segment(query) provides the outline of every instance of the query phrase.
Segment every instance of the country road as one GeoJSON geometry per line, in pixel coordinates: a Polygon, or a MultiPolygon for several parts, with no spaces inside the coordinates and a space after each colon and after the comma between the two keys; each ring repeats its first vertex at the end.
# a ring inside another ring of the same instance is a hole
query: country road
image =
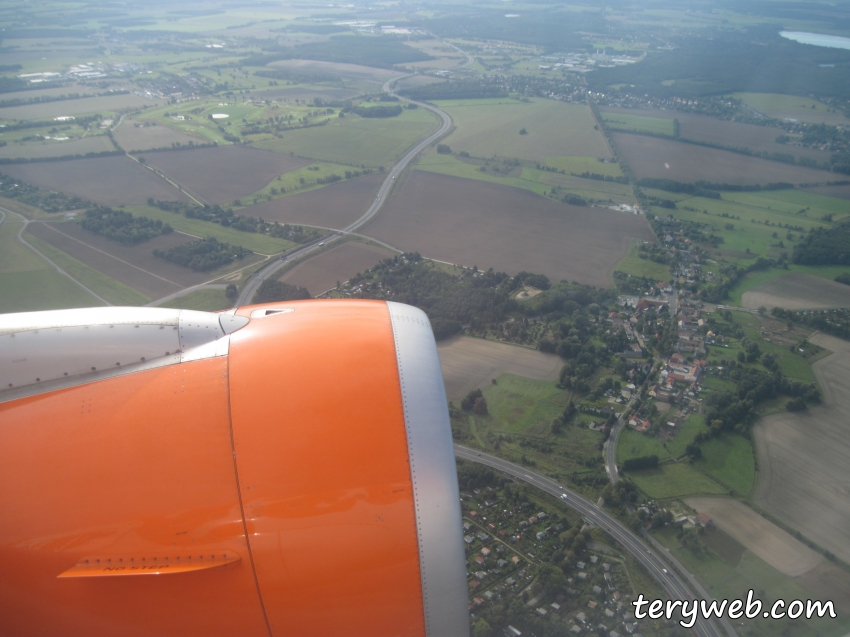
{"type": "MultiPolygon", "coordinates": [[[[640,537],[604,511],[579,495],[569,490],[552,480],[527,468],[488,454],[455,444],[454,449],[457,458],[484,464],[525,482],[553,496],[565,505],[578,511],[587,523],[603,529],[638,560],[660,584],[671,599],[688,601],[694,598],[688,586],[682,579],[657,553],[664,547],[656,545],[656,552],[646,546],[640,537]],[[567,499],[562,498],[562,494],[567,494],[567,499]]],[[[723,637],[723,633],[717,628],[713,622],[700,617],[691,630],[700,637],[723,637]]],[[[664,555],[669,558],[665,549],[664,555]]],[[[705,599],[711,598],[704,594],[705,599]]]]}

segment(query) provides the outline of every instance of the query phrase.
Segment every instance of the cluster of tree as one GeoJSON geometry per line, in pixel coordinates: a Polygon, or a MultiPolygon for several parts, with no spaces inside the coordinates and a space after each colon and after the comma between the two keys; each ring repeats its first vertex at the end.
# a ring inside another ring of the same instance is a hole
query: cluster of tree
{"type": "Polygon", "coordinates": [[[659,459],[657,455],[646,455],[648,456],[643,456],[626,459],[623,463],[622,467],[624,471],[634,471],[648,469],[653,469],[657,468],[659,459]]]}
{"type": "Polygon", "coordinates": [[[393,105],[386,105],[368,106],[362,105],[343,108],[343,112],[351,112],[361,117],[368,118],[387,118],[399,116],[403,111],[402,105],[395,104],[393,105]]]}
{"type": "Polygon", "coordinates": [[[97,206],[88,209],[79,223],[84,229],[112,240],[127,245],[135,245],[157,236],[173,232],[172,226],[161,221],[141,216],[135,216],[127,212],[106,207],[97,206]]]}
{"type": "Polygon", "coordinates": [[[508,93],[502,84],[489,80],[463,80],[429,84],[400,91],[401,95],[417,101],[429,101],[445,99],[478,99],[507,97],[508,93]]]}
{"type": "Polygon", "coordinates": [[[75,196],[69,196],[62,193],[48,191],[0,173],[0,196],[12,199],[16,199],[28,205],[33,206],[50,213],[82,209],[92,204],[75,196]]]}
{"type": "Polygon", "coordinates": [[[125,155],[125,151],[121,150],[113,151],[89,152],[83,154],[78,153],[71,155],[66,155],[55,157],[42,157],[22,158],[6,157],[0,158],[0,165],[11,164],[52,162],[65,161],[77,159],[125,155]]]}
{"type": "Polygon", "coordinates": [[[705,300],[711,303],[721,303],[727,298],[730,291],[738,282],[742,278],[748,273],[758,271],[764,270],[779,266],[787,268],[787,264],[784,259],[775,260],[758,257],[753,263],[743,268],[741,268],[734,264],[722,267],[720,272],[726,277],[723,282],[708,286],[704,291],[704,296],[705,300]]]}
{"type": "MultiPolygon", "coordinates": [[[[310,117],[314,118],[333,115],[336,111],[332,108],[322,108],[310,112],[297,119],[293,114],[272,116],[262,120],[254,121],[240,128],[239,132],[242,136],[265,134],[275,134],[286,131],[301,128],[320,126],[327,124],[329,120],[311,121],[310,117]]],[[[220,131],[227,134],[225,127],[219,126],[220,131]]],[[[209,118],[212,119],[212,113],[209,118]]]]}
{"type": "Polygon", "coordinates": [[[812,265],[850,265],[850,223],[842,223],[829,228],[813,228],[793,249],[792,260],[795,264],[812,265]]]}
{"type": "Polygon", "coordinates": [[[242,260],[253,252],[241,246],[229,244],[210,237],[211,238],[195,240],[166,250],[157,249],[152,252],[156,257],[196,271],[207,272],[229,264],[236,260],[242,260]]]}
{"type": "Polygon", "coordinates": [[[821,331],[850,341],[850,309],[825,310],[817,312],[796,312],[776,307],[771,310],[772,315],[785,320],[796,322],[812,327],[821,331]]]}
{"type": "Polygon", "coordinates": [[[464,411],[470,411],[478,415],[488,415],[488,410],[486,400],[481,389],[474,389],[467,394],[462,400],[461,407],[464,411]]]}
{"type": "Polygon", "coordinates": [[[841,273],[834,278],[835,281],[846,285],[850,285],[850,273],[841,273]]]}
{"type": "Polygon", "coordinates": [[[588,204],[587,200],[580,196],[573,193],[567,193],[562,197],[561,201],[567,204],[577,206],[587,206],[588,204]]]}
{"type": "Polygon", "coordinates": [[[627,295],[641,295],[653,287],[658,283],[656,279],[652,278],[630,275],[623,271],[617,270],[613,274],[617,291],[622,294],[627,295]]]}
{"type": "Polygon", "coordinates": [[[338,63],[346,63],[390,69],[393,65],[431,60],[433,57],[417,49],[407,46],[400,40],[389,38],[334,36],[325,41],[305,43],[292,47],[282,47],[276,44],[268,47],[265,55],[252,56],[242,60],[242,64],[249,66],[264,66],[274,61],[289,59],[304,59],[338,63]]]}
{"type": "Polygon", "coordinates": [[[684,183],[669,179],[659,178],[645,178],[638,181],[638,185],[643,187],[664,190],[668,192],[683,193],[706,198],[720,199],[720,194],[719,189],[711,189],[709,182],[684,183]]]}
{"type": "Polygon", "coordinates": [[[438,144],[436,148],[437,153],[440,154],[446,154],[448,155],[452,154],[451,147],[446,144],[438,144]]]}
{"type": "Polygon", "coordinates": [[[628,184],[629,182],[628,178],[624,176],[614,176],[597,173],[594,173],[587,171],[580,173],[571,173],[571,176],[594,180],[619,183],[624,184],[628,184]]]}
{"type": "Polygon", "coordinates": [[[307,289],[277,280],[266,279],[260,285],[252,301],[253,304],[308,299],[312,298],[307,289]]]}

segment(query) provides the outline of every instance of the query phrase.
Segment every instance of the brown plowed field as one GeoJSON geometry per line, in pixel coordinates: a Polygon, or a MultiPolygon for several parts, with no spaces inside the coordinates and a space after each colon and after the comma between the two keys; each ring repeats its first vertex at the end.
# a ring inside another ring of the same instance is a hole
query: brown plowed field
{"type": "Polygon", "coordinates": [[[210,204],[224,204],[257,191],[281,174],[312,163],[299,158],[243,146],[223,146],[190,150],[163,151],[141,155],[149,165],[158,169],[197,198],[210,204]]]}
{"type": "Polygon", "coordinates": [[[760,475],[753,499],[763,508],[846,562],[850,562],[850,471],[850,436],[848,432],[848,414],[850,410],[850,343],[824,334],[817,334],[811,338],[812,342],[835,353],[813,364],[813,368],[824,395],[823,404],[800,413],[779,413],[762,419],[753,427],[760,475]]]}
{"type": "Polygon", "coordinates": [[[402,188],[389,199],[381,212],[360,231],[406,251],[417,251],[430,258],[471,267],[492,268],[514,274],[522,270],[544,274],[554,281],[567,280],[606,287],[610,286],[613,269],[627,252],[630,237],[653,241],[655,237],[644,217],[615,212],[607,209],[569,206],[518,188],[415,170],[402,188]]]}
{"type": "Polygon", "coordinates": [[[127,151],[138,151],[171,147],[175,142],[187,146],[190,142],[197,143],[206,143],[206,140],[193,137],[167,127],[158,125],[148,126],[136,126],[132,120],[125,120],[113,133],[113,137],[121,148],[127,151]]]}
{"type": "Polygon", "coordinates": [[[742,294],[742,307],[756,309],[763,306],[769,309],[776,307],[793,310],[850,307],[850,286],[804,273],[792,272],[775,278],[742,294]]]}
{"type": "Polygon", "coordinates": [[[96,158],[61,161],[3,165],[1,172],[46,189],[80,197],[106,206],[146,204],[148,197],[165,201],[183,201],[187,198],[174,187],[127,156],[109,156],[96,158]]]}
{"type": "Polygon", "coordinates": [[[336,286],[337,281],[344,282],[356,274],[370,268],[383,259],[395,255],[389,250],[373,245],[349,241],[300,263],[280,277],[281,281],[306,288],[314,296],[327,291],[336,286]]]}
{"type": "MultiPolygon", "coordinates": [[[[166,249],[192,241],[193,237],[177,232],[161,236],[135,246],[125,246],[84,230],[77,223],[30,223],[27,231],[80,261],[139,291],[152,299],[157,299],[182,289],[212,279],[214,274],[197,272],[175,265],[153,256],[153,249],[166,249]]],[[[232,265],[233,270],[239,266],[232,265]]],[[[246,260],[243,265],[251,262],[246,260]]]]}
{"type": "Polygon", "coordinates": [[[98,135],[96,136],[88,137],[61,142],[31,143],[23,145],[11,144],[0,148],[0,157],[14,159],[26,159],[80,155],[92,152],[96,153],[116,150],[106,135],[98,135]]]}
{"type": "Polygon", "coordinates": [[[375,196],[380,184],[384,178],[384,174],[373,174],[298,194],[292,195],[261,203],[241,209],[240,214],[257,217],[261,217],[267,221],[275,221],[340,229],[345,227],[365,213],[375,196]]]}
{"type": "Polygon", "coordinates": [[[563,363],[558,356],[513,345],[464,336],[460,336],[440,341],[437,345],[448,400],[459,401],[471,390],[489,385],[493,378],[498,378],[503,372],[540,380],[555,380],[563,363]]]}
{"type": "Polygon", "coordinates": [[[803,157],[828,162],[832,152],[775,143],[776,137],[786,134],[784,130],[778,128],[720,120],[709,116],[665,110],[646,110],[608,107],[600,109],[604,112],[672,120],[677,119],[680,125],[680,138],[737,148],[747,148],[753,151],[791,154],[797,157],[803,157]]]}
{"type": "Polygon", "coordinates": [[[834,185],[832,186],[826,186],[803,188],[805,191],[826,196],[850,200],[850,185],[834,185]]]}
{"type": "Polygon", "coordinates": [[[776,569],[788,576],[795,577],[810,571],[823,561],[823,557],[782,529],[739,501],[729,498],[703,497],[685,498],[685,503],[699,513],[704,513],[710,517],[715,525],[776,569]]]}
{"type": "Polygon", "coordinates": [[[614,143],[626,162],[638,178],[665,178],[686,183],[691,183],[700,180],[738,185],[749,185],[785,182],[797,184],[826,182],[835,179],[834,173],[799,167],[793,165],[756,158],[732,152],[664,139],[626,133],[612,133],[614,143]]]}

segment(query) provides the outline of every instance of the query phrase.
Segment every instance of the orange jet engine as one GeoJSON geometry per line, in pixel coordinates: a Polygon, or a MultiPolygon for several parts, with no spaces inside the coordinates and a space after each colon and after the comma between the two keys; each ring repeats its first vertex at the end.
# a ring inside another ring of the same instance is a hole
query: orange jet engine
{"type": "Polygon", "coordinates": [[[156,308],[96,308],[0,315],[0,635],[8,636],[325,636],[450,637],[468,635],[465,561],[455,464],[442,375],[429,320],[419,309],[399,304],[364,300],[315,300],[246,307],[219,314],[156,308]]]}

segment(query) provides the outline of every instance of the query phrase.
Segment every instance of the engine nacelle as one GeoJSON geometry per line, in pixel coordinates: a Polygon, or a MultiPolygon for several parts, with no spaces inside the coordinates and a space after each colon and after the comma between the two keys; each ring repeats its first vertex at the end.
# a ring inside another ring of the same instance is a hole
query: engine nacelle
{"type": "Polygon", "coordinates": [[[468,634],[465,563],[455,465],[441,370],[428,318],[420,310],[393,302],[315,300],[252,306],[222,314],[151,308],[106,308],[0,315],[0,635],[74,635],[407,636],[449,637],[468,634]]]}

